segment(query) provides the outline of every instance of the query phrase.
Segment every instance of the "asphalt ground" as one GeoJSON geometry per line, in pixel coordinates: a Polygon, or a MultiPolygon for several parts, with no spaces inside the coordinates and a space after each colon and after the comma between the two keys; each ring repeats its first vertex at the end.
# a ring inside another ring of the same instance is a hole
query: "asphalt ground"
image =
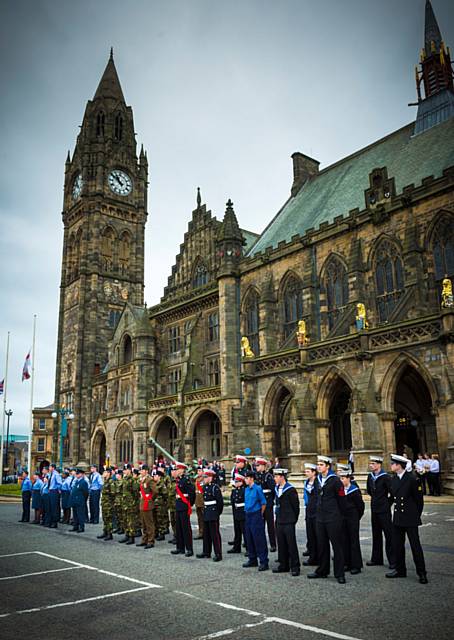
{"type": "MultiPolygon", "coordinates": [[[[451,599],[454,592],[454,505],[426,505],[420,533],[426,557],[429,585],[419,585],[408,548],[407,553],[408,578],[388,581],[384,575],[387,567],[366,567],[360,576],[347,575],[347,585],[340,585],[333,579],[310,581],[305,576],[312,568],[304,568],[300,577],[241,568],[243,555],[227,555],[227,542],[233,535],[230,509],[226,508],[221,525],[225,559],[221,563],[170,555],[173,546],[161,541],[151,550],[96,540],[102,525],[88,525],[84,534],[71,533],[66,525],[53,530],[18,522],[21,512],[18,504],[0,504],[0,634],[2,638],[43,637],[49,640],[139,637],[145,635],[156,640],[197,640],[241,636],[242,640],[256,640],[276,638],[311,640],[330,638],[349,640],[382,640],[388,636],[427,640],[454,638],[454,616],[451,599]]],[[[368,506],[361,527],[361,540],[364,562],[370,557],[371,541],[369,510],[368,506]]],[[[301,553],[305,544],[304,521],[297,530],[301,553]]],[[[194,541],[195,552],[201,552],[201,541],[194,541]]]]}

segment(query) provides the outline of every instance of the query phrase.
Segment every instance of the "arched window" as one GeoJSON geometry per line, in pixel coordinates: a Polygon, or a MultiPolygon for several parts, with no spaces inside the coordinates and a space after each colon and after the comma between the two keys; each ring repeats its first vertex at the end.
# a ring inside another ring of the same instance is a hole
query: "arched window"
{"type": "Polygon", "coordinates": [[[346,383],[339,381],[329,410],[330,428],[330,442],[332,451],[347,451],[352,447],[352,442],[350,412],[350,406],[351,392],[346,383]]]}
{"type": "Polygon", "coordinates": [[[332,258],[326,268],[324,281],[326,293],[326,300],[328,319],[328,323],[329,329],[332,329],[337,319],[343,312],[348,302],[349,293],[348,290],[348,278],[346,270],[341,261],[336,258],[332,258]]]}
{"type": "Polygon", "coordinates": [[[433,249],[433,254],[435,273],[435,279],[440,282],[445,276],[450,277],[454,276],[454,223],[452,218],[445,217],[439,222],[434,232],[432,245],[433,249]]]}
{"type": "Polygon", "coordinates": [[[102,264],[102,268],[106,271],[113,271],[114,241],[114,233],[111,227],[107,227],[103,232],[101,238],[101,246],[102,264]]]}
{"type": "Polygon", "coordinates": [[[193,288],[197,288],[206,285],[208,281],[208,271],[203,262],[199,262],[194,270],[193,279],[193,288]]]}
{"type": "Polygon", "coordinates": [[[133,353],[132,342],[130,335],[126,335],[123,342],[123,364],[129,364],[132,360],[133,353]]]}
{"type": "Polygon", "coordinates": [[[248,340],[254,355],[258,356],[260,351],[259,342],[259,297],[256,291],[254,290],[248,294],[244,307],[244,332],[248,340]]]}
{"type": "Polygon", "coordinates": [[[388,241],[382,241],[377,250],[375,261],[375,280],[378,318],[380,322],[388,321],[402,294],[404,289],[404,279],[402,262],[397,246],[388,241]]]}
{"type": "Polygon", "coordinates": [[[211,451],[211,458],[215,459],[221,456],[221,433],[220,422],[218,418],[213,415],[210,425],[210,429],[211,451]]]}
{"type": "Polygon", "coordinates": [[[68,242],[67,247],[66,254],[67,276],[67,280],[70,281],[74,278],[75,274],[75,257],[74,253],[75,243],[75,239],[74,235],[71,235],[68,242]]]}
{"type": "Polygon", "coordinates": [[[129,267],[130,255],[130,237],[129,233],[125,231],[120,237],[119,248],[119,264],[120,272],[124,274],[128,271],[129,267]]]}
{"type": "Polygon", "coordinates": [[[103,111],[99,111],[97,115],[96,120],[96,136],[99,137],[103,137],[105,132],[105,115],[103,111]]]}
{"type": "Polygon", "coordinates": [[[288,279],[288,280],[284,288],[283,295],[283,325],[284,339],[287,339],[295,331],[298,321],[302,319],[303,312],[302,291],[302,285],[299,279],[293,276],[288,279]]]}
{"type": "Polygon", "coordinates": [[[122,140],[123,128],[123,119],[121,114],[117,114],[115,118],[114,131],[114,136],[116,140],[120,141],[122,140]]]}
{"type": "Polygon", "coordinates": [[[122,464],[133,461],[133,437],[131,428],[125,424],[120,429],[117,439],[118,463],[122,464]]]}

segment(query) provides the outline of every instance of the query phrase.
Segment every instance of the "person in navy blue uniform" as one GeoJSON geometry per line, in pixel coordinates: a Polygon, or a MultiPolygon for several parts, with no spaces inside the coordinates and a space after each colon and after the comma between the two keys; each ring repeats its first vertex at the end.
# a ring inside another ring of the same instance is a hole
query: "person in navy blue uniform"
{"type": "Polygon", "coordinates": [[[50,528],[57,528],[60,517],[60,493],[62,482],[61,476],[55,463],[51,463],[49,467],[49,480],[48,478],[49,496],[50,519],[51,521],[50,528]]]}
{"type": "Polygon", "coordinates": [[[90,468],[89,485],[89,502],[90,524],[99,524],[99,511],[100,497],[103,484],[102,478],[98,471],[97,465],[93,464],[90,468]]]}
{"type": "Polygon", "coordinates": [[[345,584],[343,541],[343,516],[345,509],[345,492],[341,481],[332,469],[332,459],[327,456],[320,455],[317,459],[317,468],[319,473],[317,478],[318,488],[316,524],[319,558],[319,564],[316,570],[306,576],[311,579],[322,578],[327,578],[330,572],[330,542],[333,549],[334,561],[334,574],[339,584],[345,584]]]}
{"type": "Polygon", "coordinates": [[[406,471],[408,460],[403,455],[391,454],[391,469],[394,475],[391,481],[391,490],[394,504],[393,523],[393,554],[395,562],[395,569],[386,575],[387,578],[402,578],[407,576],[405,557],[405,537],[408,537],[417,573],[421,584],[428,584],[424,556],[419,537],[418,528],[421,524],[421,517],[424,501],[421,483],[413,473],[406,471]]]}
{"type": "Polygon", "coordinates": [[[41,490],[43,486],[43,482],[41,479],[38,470],[33,474],[32,497],[32,508],[35,512],[35,516],[32,524],[41,524],[42,507],[41,490]]]}
{"type": "Polygon", "coordinates": [[[308,559],[302,562],[304,566],[318,566],[318,550],[316,530],[316,517],[318,492],[317,469],[317,465],[313,463],[304,463],[306,479],[304,485],[305,522],[307,543],[308,559]]]}
{"type": "Polygon", "coordinates": [[[393,500],[391,490],[391,476],[383,470],[383,458],[380,456],[370,456],[369,461],[370,472],[367,479],[367,492],[371,499],[370,505],[371,513],[372,539],[372,551],[370,561],[366,562],[366,566],[380,566],[384,564],[383,551],[383,535],[385,539],[385,544],[386,554],[390,568],[394,569],[394,564],[392,548],[392,530],[391,507],[393,500]]]}
{"type": "Polygon", "coordinates": [[[220,519],[223,509],[223,499],[221,490],[219,486],[215,481],[217,472],[213,469],[204,469],[203,495],[204,501],[204,511],[203,516],[204,520],[203,539],[203,553],[197,554],[197,558],[210,558],[212,549],[214,552],[213,561],[217,562],[222,560],[222,545],[220,531],[220,519]]]}
{"type": "Polygon", "coordinates": [[[86,519],[86,503],[89,491],[89,486],[85,476],[84,470],[80,468],[76,468],[76,478],[72,486],[70,499],[73,509],[74,521],[74,525],[71,531],[75,531],[79,533],[84,532],[86,519]]]}
{"type": "Polygon", "coordinates": [[[234,478],[234,486],[231,493],[230,500],[232,511],[234,526],[234,537],[232,549],[228,549],[227,553],[232,554],[237,553],[241,553],[242,549],[242,539],[246,545],[245,532],[245,513],[244,509],[245,505],[245,477],[237,472],[234,478]]]}
{"type": "Polygon", "coordinates": [[[63,516],[61,520],[61,524],[69,524],[70,520],[70,511],[69,503],[70,505],[71,482],[73,478],[69,470],[67,468],[62,474],[61,497],[61,507],[63,511],[63,516]]]}
{"type": "Polygon", "coordinates": [[[43,484],[41,490],[42,516],[41,526],[50,527],[52,522],[51,517],[51,513],[49,491],[49,467],[44,466],[42,469],[42,480],[43,484]]]}
{"type": "Polygon", "coordinates": [[[187,557],[193,556],[193,541],[190,517],[195,500],[195,489],[193,484],[188,476],[184,475],[188,468],[184,463],[178,462],[175,464],[176,472],[176,482],[175,486],[176,494],[176,548],[170,551],[171,554],[183,554],[187,557]]]}
{"type": "Polygon", "coordinates": [[[246,518],[245,522],[246,542],[249,561],[243,564],[244,568],[257,567],[259,571],[269,570],[268,550],[265,533],[264,514],[266,507],[266,499],[261,488],[255,484],[255,475],[252,470],[248,470],[245,475],[246,488],[245,491],[245,512],[246,518]]]}
{"type": "Polygon", "coordinates": [[[348,468],[346,469],[339,469],[338,474],[344,487],[345,495],[345,510],[343,520],[343,526],[344,534],[343,538],[344,546],[344,552],[345,570],[349,570],[352,575],[360,574],[363,564],[360,542],[360,521],[364,514],[365,507],[361,492],[358,485],[354,480],[352,470],[348,468]]]}
{"type": "Polygon", "coordinates": [[[256,468],[255,483],[261,487],[265,496],[267,502],[264,517],[266,525],[271,553],[276,551],[276,537],[274,515],[275,487],[275,482],[272,473],[266,470],[268,461],[260,456],[255,459],[256,468]]]}
{"type": "Polygon", "coordinates": [[[276,507],[275,505],[279,564],[277,568],[273,569],[273,573],[286,573],[291,569],[291,575],[295,577],[300,576],[300,561],[296,539],[296,524],[298,520],[300,511],[299,497],[296,489],[287,480],[288,469],[274,467],[273,471],[275,483],[275,487],[276,507]]]}
{"type": "Polygon", "coordinates": [[[20,522],[30,522],[30,508],[32,488],[32,483],[28,475],[28,471],[23,471],[22,474],[21,495],[22,497],[22,516],[20,522]]]}

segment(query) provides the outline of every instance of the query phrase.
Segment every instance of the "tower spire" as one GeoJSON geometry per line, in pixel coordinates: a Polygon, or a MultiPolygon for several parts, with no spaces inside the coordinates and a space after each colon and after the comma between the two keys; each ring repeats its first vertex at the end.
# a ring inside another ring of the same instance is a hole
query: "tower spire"
{"type": "Polygon", "coordinates": [[[110,55],[104,72],[94,96],[93,101],[101,98],[118,100],[125,102],[124,96],[118,76],[113,57],[113,46],[110,51],[110,55]]]}
{"type": "Polygon", "coordinates": [[[442,46],[442,39],[441,34],[430,0],[426,0],[425,11],[425,50],[426,56],[430,56],[433,52],[439,53],[442,46]]]}

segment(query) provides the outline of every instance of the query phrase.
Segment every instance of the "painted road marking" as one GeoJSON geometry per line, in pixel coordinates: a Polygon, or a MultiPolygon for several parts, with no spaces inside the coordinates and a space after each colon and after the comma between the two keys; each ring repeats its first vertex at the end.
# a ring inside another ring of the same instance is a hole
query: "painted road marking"
{"type": "Polygon", "coordinates": [[[247,623],[234,628],[225,629],[220,631],[197,637],[193,640],[210,640],[245,631],[245,630],[265,624],[269,622],[269,618],[265,618],[265,619],[259,622],[255,623],[247,623]]]}
{"type": "Polygon", "coordinates": [[[72,567],[67,567],[49,570],[18,575],[7,576],[5,577],[0,577],[0,581],[18,579],[33,576],[41,575],[45,574],[66,571],[80,569],[84,567],[70,566],[72,567]]]}
{"type": "Polygon", "coordinates": [[[13,557],[15,556],[28,555],[36,553],[35,551],[26,551],[24,552],[11,553],[9,554],[0,555],[0,559],[3,558],[13,557]]]}

